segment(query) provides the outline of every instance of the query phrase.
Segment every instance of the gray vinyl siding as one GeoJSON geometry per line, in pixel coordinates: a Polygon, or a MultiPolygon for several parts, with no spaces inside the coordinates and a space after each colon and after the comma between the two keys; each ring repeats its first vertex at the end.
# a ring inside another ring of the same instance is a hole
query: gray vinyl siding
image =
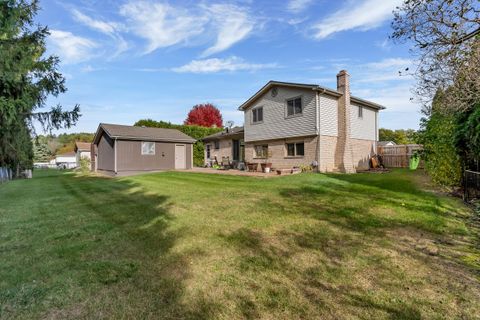
{"type": "Polygon", "coordinates": [[[192,168],[192,145],[184,143],[155,142],[155,155],[141,155],[141,147],[142,141],[118,140],[117,143],[117,171],[145,171],[164,170],[175,169],[175,145],[185,145],[186,155],[186,168],[192,168]]]}
{"type": "Polygon", "coordinates": [[[107,136],[106,134],[102,134],[98,144],[98,162],[97,169],[100,170],[110,171],[114,171],[114,141],[107,136]]]}
{"type": "Polygon", "coordinates": [[[358,113],[359,105],[351,104],[350,112],[351,132],[351,138],[357,139],[368,140],[376,140],[377,136],[376,115],[377,111],[363,106],[363,117],[361,118],[358,117],[358,113]]]}
{"type": "Polygon", "coordinates": [[[278,87],[278,94],[273,98],[270,90],[253,103],[244,113],[245,119],[245,142],[294,137],[307,136],[316,134],[316,94],[313,90],[293,88],[278,87]],[[293,98],[302,96],[303,113],[299,116],[287,117],[286,110],[286,99],[293,98]],[[252,124],[252,109],[263,106],[263,123],[252,124]]]}
{"type": "Polygon", "coordinates": [[[331,96],[320,95],[319,99],[320,113],[319,111],[320,117],[319,116],[320,126],[320,134],[328,136],[338,136],[338,102],[337,98],[329,97],[331,96]]]}

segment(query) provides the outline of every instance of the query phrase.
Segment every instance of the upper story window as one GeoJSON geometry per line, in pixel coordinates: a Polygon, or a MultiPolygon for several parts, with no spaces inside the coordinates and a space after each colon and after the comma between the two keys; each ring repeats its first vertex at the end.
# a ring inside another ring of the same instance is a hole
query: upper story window
{"type": "Polygon", "coordinates": [[[141,149],[141,154],[144,155],[155,155],[155,142],[142,142],[141,149]]]}
{"type": "Polygon", "coordinates": [[[217,151],[220,147],[220,144],[218,140],[217,140],[215,141],[214,142],[214,147],[217,151]]]}
{"type": "Polygon", "coordinates": [[[363,118],[363,107],[359,106],[358,109],[358,118],[363,118]]]}
{"type": "Polygon", "coordinates": [[[303,110],[301,97],[296,97],[298,98],[295,98],[287,100],[287,116],[291,116],[298,115],[302,114],[303,110]]]}
{"type": "Polygon", "coordinates": [[[263,107],[259,107],[252,110],[252,123],[258,123],[263,122],[263,107]]]}

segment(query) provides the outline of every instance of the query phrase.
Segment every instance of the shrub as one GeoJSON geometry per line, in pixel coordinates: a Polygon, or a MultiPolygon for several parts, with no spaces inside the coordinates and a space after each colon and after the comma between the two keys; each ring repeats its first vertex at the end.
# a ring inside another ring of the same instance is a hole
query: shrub
{"type": "Polygon", "coordinates": [[[89,159],[86,157],[81,157],[80,160],[80,171],[83,173],[88,173],[90,170],[90,159],[89,159]]]}

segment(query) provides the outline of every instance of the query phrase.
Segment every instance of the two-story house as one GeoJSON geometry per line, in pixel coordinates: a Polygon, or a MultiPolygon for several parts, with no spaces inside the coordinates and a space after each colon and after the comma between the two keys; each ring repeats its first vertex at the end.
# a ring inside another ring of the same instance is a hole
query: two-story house
{"type": "Polygon", "coordinates": [[[378,104],[355,97],[350,94],[349,74],[342,69],[337,76],[337,89],[335,90],[312,84],[301,84],[270,81],[238,108],[244,113],[244,157],[246,162],[270,162],[275,169],[287,169],[304,165],[313,165],[321,172],[338,171],[352,173],[359,169],[368,169],[370,157],[375,153],[378,136],[378,112],[385,108],[378,104]]]}
{"type": "Polygon", "coordinates": [[[324,172],[339,170],[346,173],[354,172],[358,169],[368,169],[369,159],[376,149],[376,142],[378,138],[378,111],[385,107],[350,95],[349,74],[343,70],[337,76],[337,90],[333,90],[316,85],[288,83],[270,81],[238,108],[244,112],[245,152],[245,160],[249,162],[260,161],[267,156],[273,168],[287,168],[314,163],[318,166],[319,171],[324,172]]]}

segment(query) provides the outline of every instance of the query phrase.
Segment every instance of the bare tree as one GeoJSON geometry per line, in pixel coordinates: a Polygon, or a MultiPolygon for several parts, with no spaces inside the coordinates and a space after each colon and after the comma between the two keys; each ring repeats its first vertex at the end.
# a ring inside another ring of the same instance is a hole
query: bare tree
{"type": "Polygon", "coordinates": [[[412,52],[417,59],[415,70],[405,70],[405,72],[413,74],[417,80],[417,85],[414,90],[417,97],[424,105],[423,113],[429,115],[431,111],[430,105],[435,93],[439,90],[448,93],[444,102],[445,110],[451,112],[464,111],[470,107],[474,101],[480,101],[480,0],[405,0],[403,4],[394,10],[393,30],[392,39],[399,41],[413,41],[414,45],[412,52]]]}

